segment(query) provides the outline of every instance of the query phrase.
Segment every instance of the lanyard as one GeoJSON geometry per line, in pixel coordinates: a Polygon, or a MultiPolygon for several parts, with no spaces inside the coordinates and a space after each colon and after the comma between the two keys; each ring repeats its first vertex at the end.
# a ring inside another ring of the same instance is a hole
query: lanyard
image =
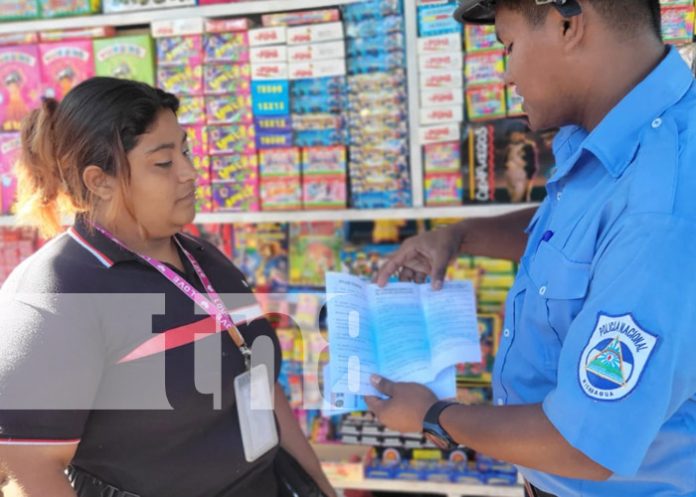
{"type": "Polygon", "coordinates": [[[226,329],[243,356],[246,369],[250,370],[251,360],[251,353],[241,333],[236,326],[230,314],[220,296],[214,289],[209,279],[200,265],[190,253],[184,248],[175,236],[174,240],[179,248],[189,261],[210,298],[202,294],[174,271],[157,259],[132,251],[107,230],[101,226],[93,225],[97,230],[113,242],[136,255],[148,263],[179,289],[183,293],[211,316],[215,318],[217,323],[224,329],[226,329]]]}

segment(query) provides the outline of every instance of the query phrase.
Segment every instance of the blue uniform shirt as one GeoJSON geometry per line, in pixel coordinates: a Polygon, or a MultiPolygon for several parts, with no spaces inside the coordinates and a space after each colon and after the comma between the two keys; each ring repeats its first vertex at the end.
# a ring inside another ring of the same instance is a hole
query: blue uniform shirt
{"type": "Polygon", "coordinates": [[[563,478],[522,468],[523,474],[537,487],[560,496],[696,496],[696,87],[691,73],[675,49],[671,49],[662,62],[612,110],[591,133],[573,125],[562,129],[553,143],[558,169],[547,185],[548,196],[528,226],[529,241],[506,305],[506,318],[494,372],[494,402],[498,405],[541,403],[549,420],[570,444],[615,474],[605,483],[563,478]]]}

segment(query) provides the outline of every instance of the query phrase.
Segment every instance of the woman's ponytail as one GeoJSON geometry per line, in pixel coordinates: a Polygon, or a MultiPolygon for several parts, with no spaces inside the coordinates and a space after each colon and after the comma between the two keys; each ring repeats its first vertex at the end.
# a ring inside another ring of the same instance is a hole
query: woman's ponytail
{"type": "Polygon", "coordinates": [[[19,222],[37,227],[42,235],[49,237],[61,232],[61,217],[63,208],[69,206],[67,187],[55,151],[54,128],[54,118],[58,104],[56,100],[48,98],[43,100],[41,107],[32,111],[23,121],[21,131],[21,142],[22,150],[20,158],[15,167],[18,183],[18,195],[16,211],[19,222]]]}

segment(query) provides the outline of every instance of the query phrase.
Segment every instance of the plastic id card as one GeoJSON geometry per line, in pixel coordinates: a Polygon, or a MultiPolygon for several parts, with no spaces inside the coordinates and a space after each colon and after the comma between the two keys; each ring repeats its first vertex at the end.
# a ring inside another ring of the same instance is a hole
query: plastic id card
{"type": "Polygon", "coordinates": [[[245,457],[247,462],[253,462],[279,444],[279,439],[274,416],[271,387],[266,366],[262,364],[253,367],[252,369],[236,377],[234,383],[237,408],[245,457]]]}

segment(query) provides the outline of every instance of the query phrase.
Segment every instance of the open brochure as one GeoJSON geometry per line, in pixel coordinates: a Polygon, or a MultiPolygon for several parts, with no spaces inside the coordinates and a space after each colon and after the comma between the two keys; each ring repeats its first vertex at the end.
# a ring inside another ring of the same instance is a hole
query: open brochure
{"type": "Polygon", "coordinates": [[[325,381],[329,383],[331,394],[378,395],[370,383],[371,374],[376,373],[393,381],[429,384],[440,397],[453,397],[455,393],[455,364],[481,361],[481,355],[473,284],[467,281],[446,282],[441,290],[433,291],[430,285],[402,282],[389,284],[383,288],[350,275],[339,273],[327,273],[326,278],[330,362],[325,381]]]}

